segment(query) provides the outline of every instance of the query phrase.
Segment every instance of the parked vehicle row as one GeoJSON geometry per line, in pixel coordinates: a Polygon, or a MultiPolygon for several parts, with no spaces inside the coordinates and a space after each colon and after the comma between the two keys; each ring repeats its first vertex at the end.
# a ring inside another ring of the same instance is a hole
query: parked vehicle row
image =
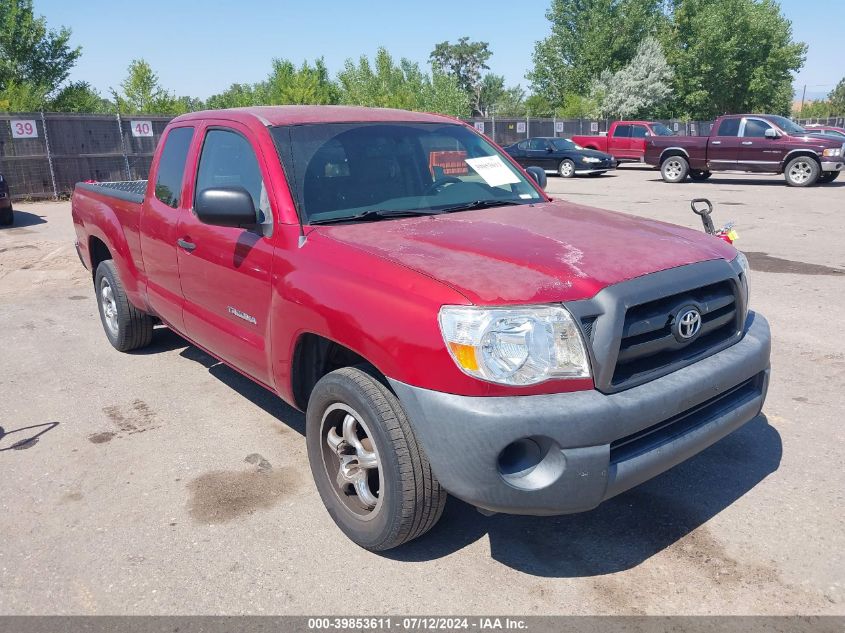
{"type": "Polygon", "coordinates": [[[543,191],[544,171],[520,165],[467,124],[438,115],[366,108],[286,106],[191,113],[171,120],[155,153],[148,182],[77,184],[71,204],[79,257],[90,273],[106,338],[119,351],[149,346],[157,320],[306,413],[306,442],[311,471],[328,513],[344,533],[363,547],[384,551],[422,535],[439,520],[448,492],[484,511],[542,515],[586,511],[696,454],[755,417],[764,405],[769,379],[770,334],[766,319],[749,309],[748,261],[722,238],[677,226],[550,199],[543,191]]]}

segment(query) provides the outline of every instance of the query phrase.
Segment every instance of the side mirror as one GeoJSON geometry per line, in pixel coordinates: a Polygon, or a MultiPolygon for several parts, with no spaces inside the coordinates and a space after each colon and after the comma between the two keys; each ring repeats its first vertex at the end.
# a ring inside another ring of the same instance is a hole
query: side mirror
{"type": "Polygon", "coordinates": [[[239,228],[254,228],[257,223],[257,216],[252,198],[248,191],[244,188],[239,186],[230,187],[208,188],[201,191],[195,201],[194,210],[199,220],[206,224],[217,226],[225,226],[239,228]]]}
{"type": "Polygon", "coordinates": [[[548,154],[549,153],[553,153],[554,151],[554,150],[551,146],[547,146],[546,150],[548,154]]]}
{"type": "Polygon", "coordinates": [[[777,130],[776,130],[772,128],[767,128],[764,133],[765,137],[765,138],[776,139],[774,138],[779,138],[780,135],[777,130]]]}
{"type": "Polygon", "coordinates": [[[546,174],[544,170],[535,166],[531,166],[526,168],[526,172],[532,177],[543,190],[545,190],[547,183],[547,178],[546,174]]]}

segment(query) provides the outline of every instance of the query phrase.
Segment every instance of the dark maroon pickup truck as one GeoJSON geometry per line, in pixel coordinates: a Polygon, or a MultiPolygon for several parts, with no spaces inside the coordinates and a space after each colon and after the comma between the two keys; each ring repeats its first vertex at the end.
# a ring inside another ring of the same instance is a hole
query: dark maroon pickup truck
{"type": "Polygon", "coordinates": [[[783,174],[788,185],[800,187],[833,182],[845,167],[845,144],[841,139],[808,135],[808,131],[787,118],[774,115],[738,115],[725,115],[717,119],[709,137],[652,137],[647,140],[644,162],[659,167],[664,181],[672,183],[683,182],[688,176],[693,180],[703,181],[710,177],[713,171],[736,171],[783,174]]]}

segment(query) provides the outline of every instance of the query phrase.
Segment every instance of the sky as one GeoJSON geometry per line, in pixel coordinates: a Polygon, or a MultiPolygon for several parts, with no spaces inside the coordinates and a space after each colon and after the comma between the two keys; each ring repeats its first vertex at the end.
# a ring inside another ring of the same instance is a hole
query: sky
{"type": "MultiPolygon", "coordinates": [[[[499,1],[462,4],[444,0],[367,0],[274,1],[240,0],[236,2],[216,0],[199,1],[159,0],[123,4],[116,0],[34,0],[35,12],[46,17],[50,28],[66,26],[72,29],[72,44],[82,46],[82,55],[71,74],[71,79],[87,81],[107,97],[110,87],[118,87],[132,58],[144,57],[158,74],[164,88],[177,94],[205,98],[226,89],[231,83],[253,83],[267,77],[273,57],[290,59],[297,64],[323,56],[332,75],[339,71],[348,57],[371,56],[383,45],[397,58],[405,57],[425,65],[435,43],[462,37],[489,42],[493,55],[489,63],[492,72],[504,75],[508,84],[529,85],[524,76],[532,64],[533,44],[550,32],[545,16],[548,0],[499,1]]],[[[844,75],[842,37],[845,32],[845,0],[782,0],[783,13],[793,22],[794,38],[810,45],[805,66],[794,80],[798,97],[805,83],[808,98],[824,97],[844,75]]]]}

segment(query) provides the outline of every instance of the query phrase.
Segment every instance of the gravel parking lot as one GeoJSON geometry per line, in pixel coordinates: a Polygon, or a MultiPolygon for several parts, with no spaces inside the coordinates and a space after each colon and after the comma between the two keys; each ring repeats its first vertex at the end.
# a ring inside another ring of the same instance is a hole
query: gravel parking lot
{"type": "Polygon", "coordinates": [[[586,514],[560,517],[485,517],[451,498],[442,521],[425,537],[381,556],[359,549],[341,534],[322,507],[307,466],[302,415],[164,328],[158,329],[152,348],[125,355],[111,349],[101,328],[89,277],[75,256],[69,202],[18,203],[15,227],[0,230],[0,603],[1,614],[565,614],[845,614],[844,462],[845,350],[845,180],[808,189],[788,188],[781,177],[714,176],[708,183],[663,184],[654,170],[626,166],[601,178],[548,179],[551,195],[576,202],[701,228],[688,206],[693,197],[713,200],[717,226],[734,219],[751,263],[752,306],[770,318],[774,338],[772,382],[764,414],[694,459],[586,514]]]}

